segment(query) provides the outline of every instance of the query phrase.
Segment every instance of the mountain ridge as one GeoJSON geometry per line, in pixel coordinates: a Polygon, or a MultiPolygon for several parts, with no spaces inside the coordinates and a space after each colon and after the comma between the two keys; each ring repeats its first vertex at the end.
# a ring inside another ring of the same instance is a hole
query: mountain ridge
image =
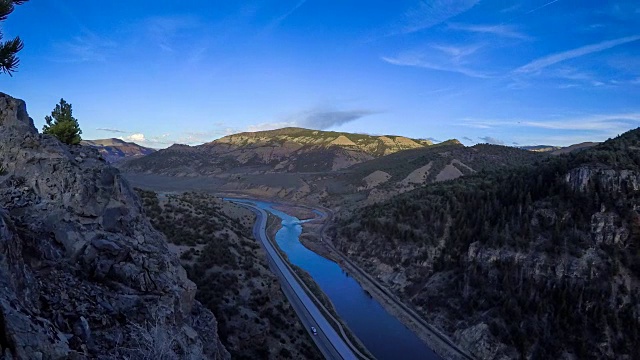
{"type": "Polygon", "coordinates": [[[253,173],[282,172],[334,171],[346,168],[354,164],[404,150],[434,146],[430,140],[412,139],[400,136],[377,136],[295,128],[282,129],[234,134],[201,145],[193,146],[175,144],[168,148],[138,159],[128,160],[121,165],[122,169],[133,172],[146,172],[180,176],[213,175],[231,171],[253,173]]]}
{"type": "Polygon", "coordinates": [[[285,127],[280,129],[250,132],[243,132],[226,136],[208,143],[202,145],[209,146],[216,144],[230,144],[243,145],[259,143],[263,142],[268,143],[290,141],[303,145],[329,146],[333,145],[351,147],[363,150],[375,156],[383,155],[405,149],[415,148],[433,145],[431,140],[411,139],[403,136],[393,135],[373,135],[332,131],[317,130],[295,127],[285,127]]]}
{"type": "Polygon", "coordinates": [[[113,138],[108,138],[106,139],[84,140],[81,141],[80,145],[96,148],[107,162],[114,163],[128,159],[138,157],[140,157],[151,154],[158,150],[139,145],[133,142],[127,142],[121,139],[113,138]]]}

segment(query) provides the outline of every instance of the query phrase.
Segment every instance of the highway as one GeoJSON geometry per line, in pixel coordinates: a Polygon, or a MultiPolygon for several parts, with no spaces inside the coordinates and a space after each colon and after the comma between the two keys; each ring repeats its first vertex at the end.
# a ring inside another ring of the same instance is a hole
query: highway
{"type": "Polygon", "coordinates": [[[359,359],[349,346],[332,326],[311,298],[305,291],[281,256],[268,239],[266,234],[267,216],[266,211],[257,207],[249,202],[228,200],[251,209],[257,216],[253,230],[255,238],[261,242],[268,255],[269,261],[273,271],[280,280],[281,286],[284,293],[312,338],[326,359],[359,359]],[[313,325],[317,330],[317,335],[313,335],[311,328],[313,325]]]}

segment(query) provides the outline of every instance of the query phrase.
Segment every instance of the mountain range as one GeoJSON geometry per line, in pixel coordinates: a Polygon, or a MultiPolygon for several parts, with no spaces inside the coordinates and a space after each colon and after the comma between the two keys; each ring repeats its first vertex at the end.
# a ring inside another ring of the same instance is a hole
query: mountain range
{"type": "Polygon", "coordinates": [[[276,130],[235,134],[198,146],[175,145],[146,156],[127,160],[116,164],[134,184],[157,184],[156,190],[185,186],[215,191],[246,193],[267,198],[275,197],[298,201],[307,201],[342,207],[373,203],[433,182],[444,181],[498,167],[529,163],[550,156],[548,152],[534,152],[507,146],[483,144],[467,147],[454,139],[435,144],[428,140],[412,139],[399,136],[376,136],[293,128],[285,128],[276,130]]]}
{"type": "Polygon", "coordinates": [[[213,175],[226,173],[305,172],[332,171],[343,169],[355,164],[403,150],[427,147],[433,145],[430,140],[411,139],[399,136],[376,136],[304,129],[300,128],[285,128],[276,130],[235,134],[198,146],[174,145],[149,156],[127,162],[121,165],[122,169],[134,172],[147,172],[186,176],[203,175],[213,175]]]}

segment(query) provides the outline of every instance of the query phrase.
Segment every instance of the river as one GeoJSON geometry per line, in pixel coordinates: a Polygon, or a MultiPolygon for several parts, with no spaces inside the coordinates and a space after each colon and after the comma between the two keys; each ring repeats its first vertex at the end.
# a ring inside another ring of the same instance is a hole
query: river
{"type": "Polygon", "coordinates": [[[275,240],[279,246],[287,255],[291,263],[307,271],[330,299],[334,305],[338,314],[373,355],[379,360],[394,359],[412,360],[416,359],[431,360],[440,359],[434,352],[396,318],[390,314],[374,299],[351,277],[341,269],[339,265],[332,261],[326,259],[303,246],[299,241],[299,237],[302,231],[301,221],[297,218],[272,208],[273,204],[266,202],[250,201],[259,207],[273,214],[281,219],[283,227],[277,232],[275,240]]]}

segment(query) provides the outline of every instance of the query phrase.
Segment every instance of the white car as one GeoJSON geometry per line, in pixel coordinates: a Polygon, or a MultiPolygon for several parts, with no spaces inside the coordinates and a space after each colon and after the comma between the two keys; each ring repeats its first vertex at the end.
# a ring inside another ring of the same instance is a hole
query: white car
{"type": "Polygon", "coordinates": [[[313,335],[317,335],[317,329],[313,326],[311,326],[311,328],[313,335]]]}

